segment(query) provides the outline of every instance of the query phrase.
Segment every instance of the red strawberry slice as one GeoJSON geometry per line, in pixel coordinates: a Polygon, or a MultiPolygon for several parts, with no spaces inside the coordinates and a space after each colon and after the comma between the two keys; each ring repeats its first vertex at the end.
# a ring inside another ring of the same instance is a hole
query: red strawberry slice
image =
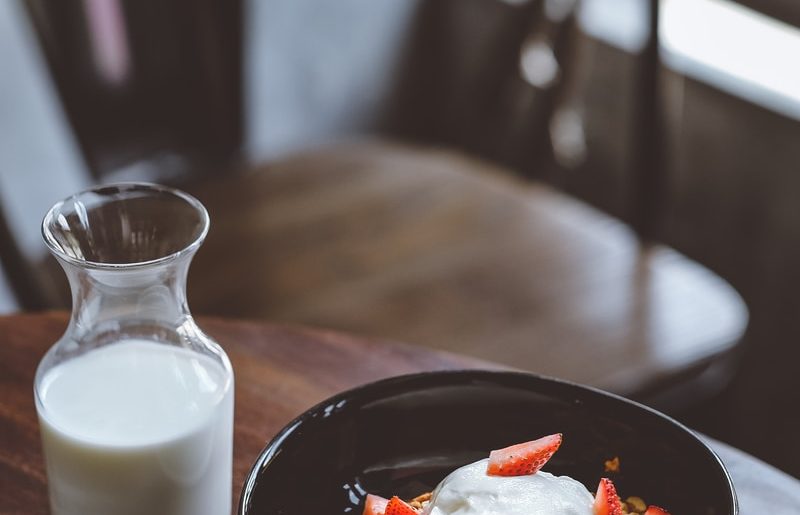
{"type": "Polygon", "coordinates": [[[409,505],[404,502],[395,495],[388,503],[385,510],[384,515],[418,515],[417,511],[409,505]]]}
{"type": "Polygon", "coordinates": [[[532,475],[540,470],[558,449],[562,441],[562,434],[558,433],[532,441],[510,446],[503,449],[491,451],[487,471],[487,475],[502,476],[511,476],[532,475]]]}
{"type": "Polygon", "coordinates": [[[657,506],[652,505],[647,508],[645,515],[671,515],[665,510],[657,506]]]}
{"type": "Polygon", "coordinates": [[[622,505],[615,488],[611,480],[606,478],[602,478],[599,483],[593,507],[594,515],[623,515],[622,505]]]}
{"type": "Polygon", "coordinates": [[[362,515],[384,515],[389,500],[379,496],[371,494],[368,494],[366,498],[364,509],[362,515]]]}

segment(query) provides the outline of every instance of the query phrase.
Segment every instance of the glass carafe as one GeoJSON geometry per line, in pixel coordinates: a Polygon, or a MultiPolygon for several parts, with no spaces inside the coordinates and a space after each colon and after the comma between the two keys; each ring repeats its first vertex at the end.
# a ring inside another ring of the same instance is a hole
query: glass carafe
{"type": "Polygon", "coordinates": [[[77,194],[54,205],[43,220],[43,238],[67,274],[72,292],[73,311],[66,332],[39,363],[34,388],[48,478],[52,515],[229,515],[231,495],[234,372],[222,348],[199,329],[188,310],[185,284],[190,261],[209,230],[209,215],[197,199],[176,190],[148,184],[124,184],[97,188],[77,194]]]}

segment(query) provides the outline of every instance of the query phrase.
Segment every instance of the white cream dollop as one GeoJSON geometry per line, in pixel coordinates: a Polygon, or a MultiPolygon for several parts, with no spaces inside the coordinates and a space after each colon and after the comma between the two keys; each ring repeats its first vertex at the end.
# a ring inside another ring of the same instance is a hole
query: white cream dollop
{"type": "Polygon", "coordinates": [[[533,475],[506,477],[490,476],[486,474],[488,458],[457,469],[445,478],[435,489],[430,503],[426,506],[425,513],[429,515],[592,515],[593,496],[581,483],[567,476],[555,476],[546,472],[540,471],[533,475]]]}

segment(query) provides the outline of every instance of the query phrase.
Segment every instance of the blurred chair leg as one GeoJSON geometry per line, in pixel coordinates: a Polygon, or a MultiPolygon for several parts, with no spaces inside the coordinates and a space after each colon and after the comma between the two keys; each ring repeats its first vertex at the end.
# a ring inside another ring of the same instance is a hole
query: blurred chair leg
{"type": "Polygon", "coordinates": [[[19,250],[14,244],[14,239],[2,212],[0,212],[0,260],[16,299],[22,309],[27,310],[40,310],[45,308],[47,304],[34,280],[30,267],[19,250]]]}
{"type": "Polygon", "coordinates": [[[649,28],[649,37],[639,59],[637,82],[638,98],[634,116],[633,131],[632,181],[633,187],[632,210],[631,218],[633,227],[644,243],[649,242],[659,237],[660,227],[660,214],[664,206],[666,182],[663,149],[663,132],[659,77],[660,73],[659,40],[659,0],[649,0],[648,22],[649,28]]]}

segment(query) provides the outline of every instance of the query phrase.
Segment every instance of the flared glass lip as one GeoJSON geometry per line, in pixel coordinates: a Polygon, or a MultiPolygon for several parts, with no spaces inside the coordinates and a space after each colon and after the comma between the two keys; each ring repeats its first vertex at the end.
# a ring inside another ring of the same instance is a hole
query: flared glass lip
{"type": "Polygon", "coordinates": [[[184,256],[193,254],[203,242],[208,232],[210,225],[210,217],[204,205],[197,199],[189,194],[177,189],[153,183],[139,182],[125,182],[96,186],[76,193],[54,204],[48,211],[42,221],[42,236],[49,250],[61,260],[81,267],[102,270],[126,270],[144,268],[172,262],[184,256]],[[186,203],[198,213],[200,229],[189,242],[179,250],[151,260],[126,262],[122,263],[102,262],[76,257],[66,253],[53,232],[59,216],[63,216],[63,209],[66,204],[79,202],[83,198],[91,197],[98,198],[107,197],[110,202],[121,200],[127,195],[135,195],[150,194],[154,196],[165,195],[171,196],[177,201],[186,203]]]}

